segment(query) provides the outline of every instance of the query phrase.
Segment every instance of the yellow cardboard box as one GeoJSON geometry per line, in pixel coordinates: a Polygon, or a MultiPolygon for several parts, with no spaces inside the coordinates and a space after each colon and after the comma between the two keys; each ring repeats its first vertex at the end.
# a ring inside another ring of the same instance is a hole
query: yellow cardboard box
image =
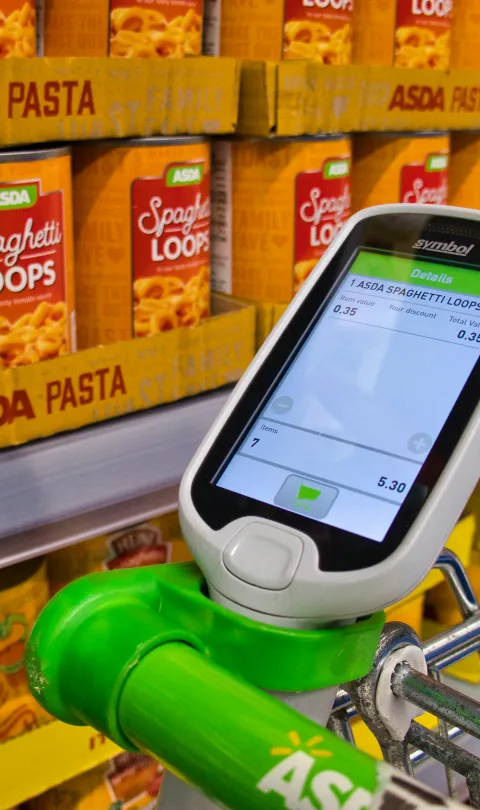
{"type": "Polygon", "coordinates": [[[281,62],[246,62],[242,64],[241,96],[237,131],[245,135],[268,136],[296,136],[304,134],[370,131],[480,129],[480,82],[475,71],[435,71],[393,68],[346,66],[323,66],[316,62],[288,60],[281,62]]]}
{"type": "Polygon", "coordinates": [[[256,348],[259,349],[264,342],[287,308],[287,304],[263,303],[256,303],[256,348]]]}
{"type": "Polygon", "coordinates": [[[173,401],[228,384],[239,379],[255,354],[255,310],[216,294],[212,299],[213,317],[193,329],[180,329],[146,338],[99,347],[31,366],[8,369],[0,373],[0,447],[18,444],[173,401]]]}
{"type": "Polygon", "coordinates": [[[221,70],[217,59],[207,57],[157,60],[112,58],[48,58],[0,60],[0,145],[41,142],[138,136],[213,133],[228,133],[234,131],[237,119],[240,76],[239,62],[232,59],[222,59],[221,70]]]}
{"type": "Polygon", "coordinates": [[[2,787],[0,793],[0,810],[7,810],[77,775],[93,768],[120,753],[121,749],[92,728],[71,726],[55,721],[47,724],[0,745],[0,771],[2,775],[2,787]]]}

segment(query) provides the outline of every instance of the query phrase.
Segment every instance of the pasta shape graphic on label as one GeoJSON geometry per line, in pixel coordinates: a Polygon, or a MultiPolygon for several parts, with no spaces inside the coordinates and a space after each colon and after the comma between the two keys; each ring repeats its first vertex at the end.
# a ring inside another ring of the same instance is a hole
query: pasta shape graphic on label
{"type": "Polygon", "coordinates": [[[137,279],[134,283],[134,327],[135,337],[145,337],[182,327],[195,327],[209,315],[209,299],[210,291],[208,267],[201,267],[200,272],[185,283],[180,279],[173,276],[164,277],[159,275],[137,279]]]}
{"type": "Polygon", "coordinates": [[[0,1],[0,59],[16,57],[33,58],[36,54],[36,18],[35,9],[29,2],[25,2],[20,8],[9,13],[4,10],[0,1]]]}
{"type": "Polygon", "coordinates": [[[333,32],[324,23],[307,20],[289,20],[284,27],[284,59],[312,59],[327,65],[343,65],[350,64],[352,45],[352,29],[350,23],[333,32]]]}
{"type": "Polygon", "coordinates": [[[396,67],[447,70],[449,66],[450,52],[450,32],[448,31],[437,37],[430,29],[412,26],[404,26],[396,29],[395,42],[395,56],[394,63],[396,67]]]}
{"type": "Polygon", "coordinates": [[[58,302],[52,305],[43,300],[37,307],[34,312],[25,314],[12,324],[5,316],[0,316],[0,368],[14,367],[31,364],[63,355],[68,353],[67,336],[67,310],[65,302],[58,302]]]}
{"type": "Polygon", "coordinates": [[[158,10],[131,6],[112,9],[110,16],[110,55],[114,57],[141,58],[180,58],[190,55],[197,55],[201,53],[202,18],[192,7],[183,14],[168,20],[162,12],[158,10]]]}

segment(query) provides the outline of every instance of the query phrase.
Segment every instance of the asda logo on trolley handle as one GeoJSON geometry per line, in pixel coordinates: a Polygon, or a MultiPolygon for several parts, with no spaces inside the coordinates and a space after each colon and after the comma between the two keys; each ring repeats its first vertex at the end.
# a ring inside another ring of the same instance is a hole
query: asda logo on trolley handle
{"type": "Polygon", "coordinates": [[[326,748],[323,735],[317,734],[304,743],[296,731],[289,731],[288,736],[290,745],[271,748],[270,753],[272,758],[280,758],[260,780],[256,787],[265,796],[266,806],[280,810],[424,810],[434,807],[450,808],[454,805],[446,798],[382,762],[377,763],[359,752],[349,751],[347,746],[338,749],[339,741],[335,740],[326,748]],[[341,771],[332,767],[333,763],[341,764],[341,771]],[[374,788],[369,791],[366,786],[374,788]]]}
{"type": "MultiPolygon", "coordinates": [[[[274,766],[256,786],[264,794],[276,794],[284,800],[277,806],[291,810],[316,810],[320,807],[324,810],[369,810],[373,794],[361,787],[356,787],[348,776],[336,770],[327,769],[318,771],[318,759],[304,751],[296,751],[274,766]]],[[[322,751],[326,757],[331,756],[330,752],[322,751]]]]}

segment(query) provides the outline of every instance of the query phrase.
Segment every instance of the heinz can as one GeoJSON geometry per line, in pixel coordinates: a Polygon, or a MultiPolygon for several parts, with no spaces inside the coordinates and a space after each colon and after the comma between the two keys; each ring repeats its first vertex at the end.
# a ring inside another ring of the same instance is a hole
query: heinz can
{"type": "Polygon", "coordinates": [[[0,367],[4,369],[34,363],[63,355],[75,350],[75,322],[70,148],[62,147],[39,150],[11,151],[0,151],[0,367]]]}
{"type": "Polygon", "coordinates": [[[29,803],[30,810],[101,810],[122,810],[127,807],[131,810],[155,810],[163,776],[163,767],[145,755],[127,752],[123,752],[114,758],[83,774],[79,775],[32,799],[29,803]]]}
{"type": "Polygon", "coordinates": [[[37,31],[36,8],[35,0],[0,0],[0,58],[24,57],[31,58],[35,57],[37,53],[37,31]]]}
{"type": "Polygon", "coordinates": [[[92,573],[174,562],[184,562],[191,559],[188,549],[182,538],[177,511],[137,524],[116,532],[90,539],[82,543],[60,549],[48,555],[48,577],[52,596],[59,590],[79,577],[92,573]]]}
{"type": "Polygon", "coordinates": [[[355,135],[353,145],[352,198],[353,210],[357,211],[369,206],[391,203],[418,203],[447,204],[448,197],[449,135],[439,133],[409,133],[387,134],[376,133],[355,135]]]}
{"type": "Polygon", "coordinates": [[[247,3],[232,2],[228,0],[206,0],[205,17],[204,52],[209,55],[251,59],[311,59],[327,65],[345,65],[351,62],[353,0],[271,0],[266,3],[261,0],[251,0],[247,3]]]}
{"type": "MultiPolygon", "coordinates": [[[[355,64],[445,70],[449,68],[453,0],[355,0],[353,25],[354,31],[353,60],[355,64]]],[[[464,0],[467,4],[471,0],[464,0]]]]}
{"type": "Polygon", "coordinates": [[[480,209],[480,132],[453,132],[451,136],[451,153],[449,202],[455,206],[480,209]]]}
{"type": "Polygon", "coordinates": [[[78,340],[81,348],[137,337],[145,337],[182,327],[195,327],[209,316],[210,288],[210,143],[202,137],[173,138],[150,138],[75,146],[73,153],[74,175],[74,217],[78,272],[78,340]]]}
{"type": "Polygon", "coordinates": [[[176,58],[201,54],[203,0],[114,0],[48,0],[45,11],[44,34],[44,52],[46,56],[105,56],[135,58],[176,58]]]}
{"type": "Polygon", "coordinates": [[[229,140],[215,143],[213,154],[212,285],[217,290],[255,301],[287,303],[309,274],[350,215],[350,186],[351,142],[348,136],[333,137],[262,140],[229,140]]]}

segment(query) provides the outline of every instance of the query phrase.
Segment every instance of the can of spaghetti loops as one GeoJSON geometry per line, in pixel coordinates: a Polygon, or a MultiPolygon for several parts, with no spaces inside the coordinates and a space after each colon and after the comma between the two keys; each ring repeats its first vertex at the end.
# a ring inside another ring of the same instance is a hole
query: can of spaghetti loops
{"type": "Polygon", "coordinates": [[[350,215],[350,188],[351,142],[348,136],[277,138],[273,140],[226,140],[214,143],[212,183],[213,214],[212,229],[212,285],[219,291],[259,302],[287,303],[309,274],[350,215]]]}
{"type": "MultiPolygon", "coordinates": [[[[353,18],[354,37],[353,44],[353,63],[361,65],[392,66],[406,68],[436,69],[447,70],[450,63],[450,52],[453,0],[355,0],[353,18]]],[[[457,11],[455,0],[455,16],[457,11]]],[[[469,4],[471,0],[464,0],[469,4]]]]}
{"type": "Polygon", "coordinates": [[[2,369],[31,364],[63,355],[75,350],[76,336],[74,294],[71,167],[70,148],[62,147],[20,151],[6,150],[0,152],[0,365],[2,369]]]}
{"type": "MultiPolygon", "coordinates": [[[[454,14],[452,28],[452,47],[450,68],[457,69],[480,70],[480,0],[455,0],[454,14]]],[[[464,111],[473,111],[474,107],[469,110],[468,105],[464,111]]]]}
{"type": "Polygon", "coordinates": [[[446,204],[448,200],[448,177],[450,142],[448,134],[435,132],[422,133],[379,133],[355,135],[353,143],[352,201],[354,211],[358,211],[365,207],[390,203],[419,203],[446,204]]]}
{"type": "Polygon", "coordinates": [[[182,327],[194,327],[208,317],[210,293],[210,142],[202,137],[169,138],[156,137],[77,145],[73,152],[74,222],[77,263],[78,339],[81,348],[137,337],[145,337],[182,327]]]}
{"type": "Polygon", "coordinates": [[[351,62],[353,0],[270,0],[266,3],[261,0],[251,0],[247,3],[232,2],[228,0],[205,0],[204,52],[209,55],[249,59],[311,59],[324,65],[345,65],[351,62]]]}
{"type": "Polygon", "coordinates": [[[180,58],[201,53],[203,8],[203,0],[113,0],[47,0],[44,17],[44,55],[49,56],[106,56],[130,58],[180,58]]]}
{"type": "Polygon", "coordinates": [[[451,137],[450,195],[449,200],[450,204],[461,207],[480,209],[480,131],[472,132],[452,132],[451,137]]]}

